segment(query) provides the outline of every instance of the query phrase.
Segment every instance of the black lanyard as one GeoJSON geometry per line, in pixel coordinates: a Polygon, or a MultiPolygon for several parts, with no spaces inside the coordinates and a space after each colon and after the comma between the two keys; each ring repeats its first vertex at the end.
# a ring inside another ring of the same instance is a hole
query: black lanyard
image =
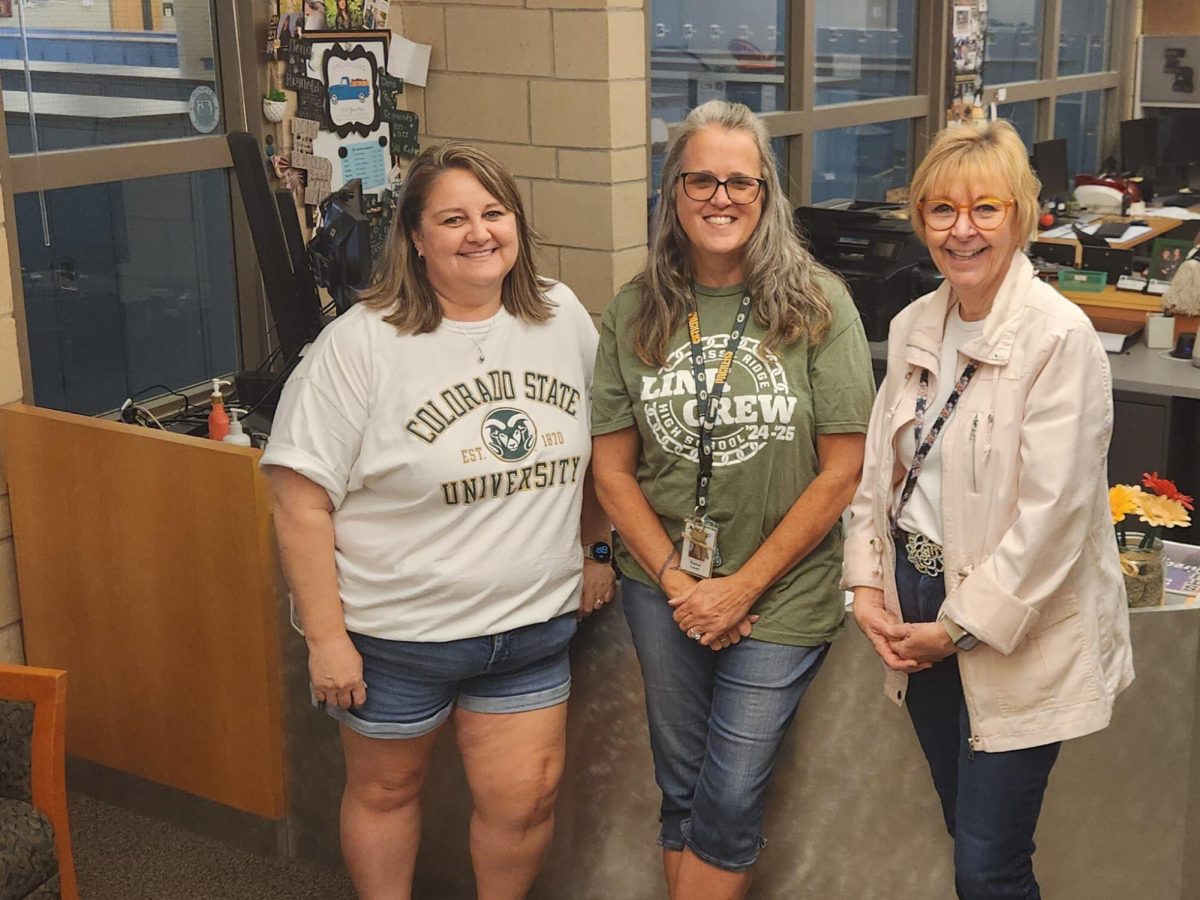
{"type": "Polygon", "coordinates": [[[697,393],[697,417],[699,421],[699,466],[696,491],[696,509],[699,515],[706,515],[707,509],[708,493],[712,475],[712,435],[720,399],[726,383],[736,351],[749,320],[751,296],[744,295],[729,334],[725,349],[721,357],[710,394],[707,383],[698,310],[694,304],[687,318],[693,376],[697,393]]]}
{"type": "Polygon", "coordinates": [[[928,395],[929,371],[922,369],[914,416],[916,421],[914,431],[917,448],[897,506],[893,513],[892,522],[894,528],[901,512],[913,493],[922,465],[945,423],[953,413],[962,394],[970,382],[977,369],[977,362],[971,361],[965,367],[950,395],[923,442],[921,438],[928,395]]]}

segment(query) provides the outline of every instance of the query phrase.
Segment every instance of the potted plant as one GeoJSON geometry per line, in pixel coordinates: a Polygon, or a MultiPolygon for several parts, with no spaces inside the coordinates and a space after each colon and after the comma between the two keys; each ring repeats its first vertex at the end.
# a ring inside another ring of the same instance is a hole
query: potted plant
{"type": "Polygon", "coordinates": [[[262,103],[263,114],[268,121],[279,122],[284,118],[287,100],[286,94],[281,90],[273,88],[264,97],[262,103]]]}
{"type": "Polygon", "coordinates": [[[1117,484],[1111,487],[1109,493],[1110,508],[1124,577],[1129,607],[1162,606],[1164,590],[1163,544],[1160,536],[1163,528],[1185,527],[1190,524],[1189,510],[1193,510],[1193,498],[1182,493],[1173,482],[1154,473],[1143,473],[1142,485],[1117,484]],[[1134,513],[1147,527],[1141,531],[1128,531],[1124,521],[1134,513]]]}

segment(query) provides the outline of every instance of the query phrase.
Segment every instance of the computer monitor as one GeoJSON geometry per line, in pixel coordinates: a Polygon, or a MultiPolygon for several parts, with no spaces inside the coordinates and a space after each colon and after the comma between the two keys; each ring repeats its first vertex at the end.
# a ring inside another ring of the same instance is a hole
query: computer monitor
{"type": "Polygon", "coordinates": [[[1158,163],[1158,125],[1155,119],[1143,118],[1120,121],[1120,136],[1121,168],[1123,172],[1133,175],[1151,171],[1158,163]]]}
{"type": "Polygon", "coordinates": [[[1154,120],[1157,124],[1157,141],[1158,163],[1165,165],[1188,165],[1200,163],[1200,113],[1177,113],[1161,115],[1154,120]]]}
{"type": "Polygon", "coordinates": [[[321,302],[306,260],[296,212],[290,194],[281,191],[282,197],[274,197],[268,185],[264,160],[255,138],[246,132],[230,132],[227,137],[236,178],[251,231],[280,353],[286,368],[296,360],[304,346],[316,336],[322,327],[321,302]]]}
{"type": "Polygon", "coordinates": [[[1033,144],[1032,164],[1041,182],[1040,200],[1066,196],[1069,192],[1066,139],[1057,138],[1033,144]]]}

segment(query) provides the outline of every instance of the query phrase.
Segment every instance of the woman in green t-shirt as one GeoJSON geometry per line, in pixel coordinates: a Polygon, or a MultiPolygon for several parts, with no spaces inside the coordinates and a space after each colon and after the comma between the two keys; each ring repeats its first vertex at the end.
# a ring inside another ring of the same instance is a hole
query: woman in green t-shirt
{"type": "Polygon", "coordinates": [[[661,847],[672,898],[743,898],[759,851],[767,779],[795,709],[843,621],[840,515],[857,486],[873,393],[869,352],[858,314],[841,281],[813,260],[795,233],[766,129],[743,105],[712,100],[691,112],[668,152],[650,257],[645,271],[619,293],[603,317],[593,391],[593,469],[598,495],[622,538],[616,559],[624,576],[622,599],[642,668],[657,782],[662,790],[661,847]]]}

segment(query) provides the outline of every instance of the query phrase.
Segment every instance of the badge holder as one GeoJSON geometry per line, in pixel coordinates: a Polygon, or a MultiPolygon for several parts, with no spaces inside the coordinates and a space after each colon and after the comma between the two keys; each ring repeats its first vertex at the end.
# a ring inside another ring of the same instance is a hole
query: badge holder
{"type": "Polygon", "coordinates": [[[685,520],[682,536],[679,569],[688,574],[703,578],[710,578],[717,560],[717,540],[718,528],[715,522],[706,516],[693,516],[685,520]]]}

